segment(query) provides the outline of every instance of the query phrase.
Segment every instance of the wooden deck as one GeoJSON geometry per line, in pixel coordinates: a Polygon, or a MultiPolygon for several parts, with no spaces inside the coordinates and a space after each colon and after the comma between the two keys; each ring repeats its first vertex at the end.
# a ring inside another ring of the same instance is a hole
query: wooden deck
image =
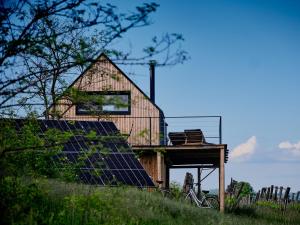
{"type": "MultiPolygon", "coordinates": [[[[154,181],[159,180],[164,181],[166,187],[170,186],[169,185],[169,172],[170,168],[219,168],[219,188],[220,210],[222,212],[224,212],[225,184],[225,170],[224,166],[228,159],[228,152],[226,144],[195,144],[191,145],[162,146],[133,146],[133,150],[138,152],[142,152],[143,154],[142,160],[147,160],[147,158],[151,159],[155,158],[156,166],[150,166],[145,168],[149,174],[153,177],[154,181]]],[[[144,161],[143,165],[147,165],[144,161]]]]}

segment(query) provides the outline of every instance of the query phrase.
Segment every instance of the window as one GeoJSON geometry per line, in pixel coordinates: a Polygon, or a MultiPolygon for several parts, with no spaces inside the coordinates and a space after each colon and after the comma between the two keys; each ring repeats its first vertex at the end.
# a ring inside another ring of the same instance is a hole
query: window
{"type": "Polygon", "coordinates": [[[76,107],[76,114],[79,115],[93,115],[104,114],[125,115],[129,115],[131,110],[130,103],[130,92],[126,91],[121,91],[115,92],[109,91],[111,92],[86,92],[83,94],[87,95],[86,101],[82,103],[77,104],[76,107]]]}

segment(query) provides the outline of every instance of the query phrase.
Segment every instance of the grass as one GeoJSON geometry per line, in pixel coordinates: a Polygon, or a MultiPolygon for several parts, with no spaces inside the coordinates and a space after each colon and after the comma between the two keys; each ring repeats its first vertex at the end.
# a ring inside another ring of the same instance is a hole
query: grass
{"type": "Polygon", "coordinates": [[[300,224],[300,204],[298,203],[292,203],[287,205],[287,209],[283,211],[283,207],[282,205],[267,201],[259,201],[254,205],[246,207],[240,208],[234,212],[236,213],[234,214],[246,217],[250,217],[255,218],[261,221],[265,221],[265,223],[272,224],[300,224]]]}
{"type": "Polygon", "coordinates": [[[257,206],[253,209],[242,209],[237,215],[233,214],[222,214],[217,211],[210,209],[200,209],[184,203],[164,198],[160,194],[153,192],[149,192],[128,187],[119,187],[115,188],[101,187],[60,182],[55,180],[46,180],[41,179],[35,180],[20,180],[6,179],[1,184],[1,198],[5,198],[1,203],[1,212],[2,224],[91,224],[138,224],[142,225],[153,224],[203,224],[207,225],[212,224],[226,224],[230,225],[239,224],[251,225],[262,224],[299,224],[299,208],[292,212],[292,219],[282,219],[286,216],[279,216],[273,219],[277,212],[272,208],[265,206],[257,206]],[[265,209],[270,209],[270,217],[262,216],[265,209]]]}

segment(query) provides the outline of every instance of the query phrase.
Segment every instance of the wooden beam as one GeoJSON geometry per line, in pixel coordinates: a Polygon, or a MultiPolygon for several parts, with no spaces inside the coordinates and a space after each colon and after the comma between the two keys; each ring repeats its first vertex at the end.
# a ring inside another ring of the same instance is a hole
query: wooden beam
{"type": "Polygon", "coordinates": [[[209,165],[205,164],[197,165],[190,165],[184,164],[186,165],[173,165],[168,168],[174,168],[172,169],[179,168],[186,168],[184,169],[191,168],[217,168],[220,166],[216,165],[209,165]]]}
{"type": "Polygon", "coordinates": [[[162,149],[166,151],[173,151],[180,150],[178,151],[191,150],[195,150],[199,151],[204,150],[211,150],[213,149],[218,150],[222,148],[226,148],[228,146],[224,144],[218,145],[220,144],[212,144],[210,145],[189,145],[171,146],[132,146],[132,149],[135,151],[143,150],[144,151],[152,151],[158,149],[162,149]]]}
{"type": "Polygon", "coordinates": [[[158,181],[162,181],[162,164],[161,166],[162,162],[162,159],[161,152],[157,152],[157,179],[158,181]]]}
{"type": "Polygon", "coordinates": [[[165,186],[168,190],[170,186],[170,169],[167,165],[166,167],[166,177],[165,186]]]}
{"type": "Polygon", "coordinates": [[[224,153],[225,149],[223,148],[221,148],[220,151],[220,159],[219,176],[219,190],[220,208],[220,212],[222,212],[223,213],[225,209],[225,177],[224,158],[224,153]]]}

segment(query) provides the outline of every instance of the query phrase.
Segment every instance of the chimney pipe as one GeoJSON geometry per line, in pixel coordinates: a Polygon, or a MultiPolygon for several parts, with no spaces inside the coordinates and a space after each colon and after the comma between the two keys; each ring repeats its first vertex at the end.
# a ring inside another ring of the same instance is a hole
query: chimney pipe
{"type": "Polygon", "coordinates": [[[155,102],[155,66],[156,62],[155,60],[151,60],[149,63],[150,77],[150,99],[154,104],[155,102]]]}

